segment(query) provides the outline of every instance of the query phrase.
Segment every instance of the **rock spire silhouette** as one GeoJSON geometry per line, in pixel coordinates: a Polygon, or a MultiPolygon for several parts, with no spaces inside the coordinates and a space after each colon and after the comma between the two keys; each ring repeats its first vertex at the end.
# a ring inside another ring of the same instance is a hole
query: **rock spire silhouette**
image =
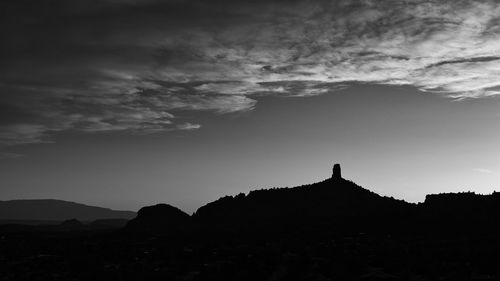
{"type": "Polygon", "coordinates": [[[340,164],[335,164],[333,167],[332,179],[342,179],[341,174],[341,169],[340,164]]]}

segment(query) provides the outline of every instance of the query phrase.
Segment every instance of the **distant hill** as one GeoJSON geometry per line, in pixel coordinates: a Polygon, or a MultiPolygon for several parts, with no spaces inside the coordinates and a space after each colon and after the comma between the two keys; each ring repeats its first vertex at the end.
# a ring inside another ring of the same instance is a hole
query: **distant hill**
{"type": "Polygon", "coordinates": [[[0,201],[0,221],[10,222],[17,221],[63,221],[71,219],[76,219],[80,221],[91,221],[103,219],[131,219],[135,217],[137,213],[130,211],[118,211],[106,208],[92,206],[66,201],[50,199],[37,199],[35,200],[20,200],[0,201]]]}

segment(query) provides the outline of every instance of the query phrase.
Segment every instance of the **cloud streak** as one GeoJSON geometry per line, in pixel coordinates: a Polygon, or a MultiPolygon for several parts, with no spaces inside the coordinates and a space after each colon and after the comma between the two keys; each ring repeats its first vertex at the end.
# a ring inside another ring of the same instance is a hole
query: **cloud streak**
{"type": "Polygon", "coordinates": [[[7,13],[0,35],[8,42],[0,48],[0,104],[13,110],[0,121],[0,141],[4,144],[23,144],[47,141],[54,133],[66,131],[102,132],[113,131],[153,132],[177,129],[191,130],[201,127],[182,116],[182,111],[210,111],[220,114],[252,110],[256,105],[256,97],[267,95],[291,97],[308,97],[332,92],[352,82],[413,86],[423,91],[460,99],[496,96],[500,93],[500,5],[497,1],[449,0],[376,1],[372,0],[318,1],[233,1],[215,0],[137,1],[75,1],[71,6],[64,1],[57,1],[50,7],[34,2],[29,5],[8,0],[2,7],[7,13]]]}
{"type": "Polygon", "coordinates": [[[25,155],[16,153],[4,152],[0,152],[0,159],[17,159],[25,157],[25,155]]]}
{"type": "Polygon", "coordinates": [[[472,170],[478,173],[487,174],[491,174],[494,172],[488,169],[482,168],[476,168],[472,170]]]}

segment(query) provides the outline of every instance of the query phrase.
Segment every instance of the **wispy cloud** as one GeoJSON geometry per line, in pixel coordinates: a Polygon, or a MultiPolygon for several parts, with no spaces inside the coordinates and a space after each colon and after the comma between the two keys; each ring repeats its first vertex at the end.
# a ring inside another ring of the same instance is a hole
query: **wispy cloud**
{"type": "Polygon", "coordinates": [[[0,34],[6,43],[0,47],[0,102],[18,110],[0,122],[0,141],[5,144],[19,144],[46,141],[56,132],[71,130],[94,132],[123,130],[149,132],[184,128],[187,121],[175,115],[181,110],[212,111],[220,114],[252,110],[256,105],[255,96],[274,95],[290,97],[307,97],[331,92],[352,82],[413,86],[423,91],[447,96],[456,99],[477,98],[500,95],[500,1],[484,0],[386,0],[303,1],[299,0],[269,1],[220,0],[158,1],[153,0],[103,1],[103,5],[90,5],[85,1],[76,1],[76,6],[62,0],[48,8],[34,1],[32,5],[5,4],[7,26],[16,27],[3,29],[0,34]]]}
{"type": "Polygon", "coordinates": [[[472,170],[478,173],[486,174],[490,174],[494,172],[493,171],[488,169],[482,168],[475,168],[472,170]]]}
{"type": "Polygon", "coordinates": [[[16,153],[6,152],[0,152],[0,159],[16,159],[25,157],[25,155],[16,153]]]}
{"type": "Polygon", "coordinates": [[[201,125],[199,124],[194,124],[187,122],[189,123],[186,123],[178,125],[178,129],[183,130],[192,130],[201,128],[201,125]]]}
{"type": "Polygon", "coordinates": [[[48,131],[48,128],[42,125],[34,124],[17,124],[13,125],[4,126],[0,127],[0,144],[24,144],[33,143],[46,142],[45,137],[48,131]]]}

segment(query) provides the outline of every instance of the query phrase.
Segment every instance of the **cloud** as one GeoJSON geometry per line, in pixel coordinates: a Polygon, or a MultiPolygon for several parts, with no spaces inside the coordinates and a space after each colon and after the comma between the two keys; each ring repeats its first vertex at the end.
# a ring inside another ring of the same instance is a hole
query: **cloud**
{"type": "Polygon", "coordinates": [[[476,168],[472,170],[478,173],[486,174],[490,174],[494,172],[488,169],[482,168],[476,168]]]}
{"type": "Polygon", "coordinates": [[[21,144],[34,143],[45,142],[44,138],[49,129],[43,125],[33,124],[14,124],[16,125],[4,126],[0,127],[0,144],[21,144]]]}
{"type": "Polygon", "coordinates": [[[211,111],[220,114],[252,110],[256,105],[256,97],[266,95],[290,97],[308,97],[332,92],[353,82],[412,86],[424,91],[456,99],[479,98],[500,95],[500,2],[492,0],[389,0],[385,1],[367,0],[317,1],[295,0],[257,1],[237,0],[182,0],[162,1],[148,0],[68,1],[57,0],[49,6],[33,0],[30,5],[8,1],[1,4],[6,15],[0,35],[5,43],[0,46],[0,108],[9,108],[9,116],[0,115],[0,141],[5,144],[21,144],[48,141],[54,133],[71,130],[90,132],[127,131],[148,133],[165,130],[182,129],[189,122],[182,117],[182,111],[211,111]]]}
{"type": "Polygon", "coordinates": [[[186,123],[178,125],[178,129],[183,130],[193,130],[201,128],[201,125],[199,124],[194,124],[187,122],[189,123],[186,123]]]}
{"type": "Polygon", "coordinates": [[[25,157],[25,155],[16,153],[6,152],[0,152],[0,160],[3,159],[17,159],[25,157]]]}

